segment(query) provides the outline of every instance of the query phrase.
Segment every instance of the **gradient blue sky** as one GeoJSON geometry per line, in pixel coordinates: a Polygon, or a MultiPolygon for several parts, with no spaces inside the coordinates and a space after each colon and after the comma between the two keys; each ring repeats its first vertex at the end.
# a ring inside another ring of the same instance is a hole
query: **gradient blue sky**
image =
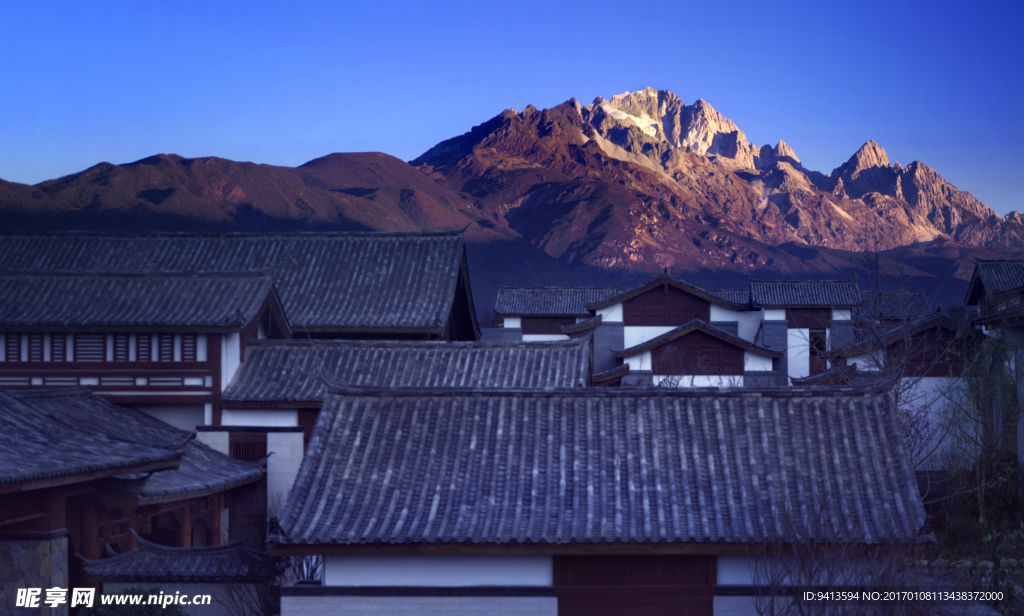
{"type": "Polygon", "coordinates": [[[549,107],[574,97],[582,102],[648,86],[675,91],[688,104],[701,97],[739,125],[756,145],[786,139],[807,167],[828,173],[868,139],[875,139],[900,163],[922,160],[960,188],[971,192],[1002,214],[1024,206],[1024,1],[1000,2],[589,2],[585,3],[383,2],[26,2],[6,0],[0,11],[0,178],[30,184],[78,171],[101,161],[127,163],[159,152],[294,166],[336,151],[383,151],[407,160],[508,108],[549,107]]]}

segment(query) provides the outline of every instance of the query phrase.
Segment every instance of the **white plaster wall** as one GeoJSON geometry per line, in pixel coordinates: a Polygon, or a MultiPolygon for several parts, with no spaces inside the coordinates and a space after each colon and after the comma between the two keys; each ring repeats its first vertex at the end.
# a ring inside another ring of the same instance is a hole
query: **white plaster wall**
{"type": "Polygon", "coordinates": [[[510,615],[537,616],[558,616],[557,597],[519,597],[495,596],[479,597],[365,596],[286,596],[281,597],[281,616],[333,616],[337,614],[435,616],[487,616],[510,615]]]}
{"type": "Polygon", "coordinates": [[[521,328],[521,317],[505,317],[503,325],[506,328],[521,328]]]}
{"type": "Polygon", "coordinates": [[[267,494],[268,504],[273,515],[279,513],[279,507],[283,506],[297,475],[303,456],[303,432],[269,432],[267,436],[267,451],[273,453],[267,461],[267,494]]]}
{"type": "Polygon", "coordinates": [[[844,309],[832,308],[832,320],[837,321],[847,321],[852,319],[852,310],[847,308],[848,309],[844,309]]]}
{"type": "Polygon", "coordinates": [[[288,427],[298,426],[298,409],[231,409],[222,409],[221,424],[227,426],[288,427]]]}
{"type": "Polygon", "coordinates": [[[677,328],[673,326],[624,326],[624,348],[630,348],[648,341],[677,328]]]}
{"type": "Polygon", "coordinates": [[[876,372],[882,370],[884,367],[881,362],[880,354],[867,354],[856,356],[848,358],[848,364],[856,366],[858,371],[876,372]]]}
{"type": "Polygon", "coordinates": [[[754,371],[772,371],[772,358],[759,355],[748,351],[744,351],[744,370],[749,372],[754,371]]]}
{"type": "Polygon", "coordinates": [[[623,311],[622,304],[620,303],[605,308],[597,309],[596,314],[601,315],[604,323],[614,322],[623,323],[623,311]]]}
{"type": "Polygon", "coordinates": [[[666,380],[673,382],[679,387],[743,387],[743,375],[653,375],[653,382],[656,386],[660,386],[666,380]]]}
{"type": "Polygon", "coordinates": [[[225,455],[229,455],[230,448],[229,445],[230,440],[229,433],[225,431],[201,431],[197,432],[196,439],[200,442],[217,451],[225,455]]]}
{"type": "Polygon", "coordinates": [[[553,561],[551,556],[414,555],[410,556],[384,555],[380,556],[329,556],[324,558],[324,586],[429,586],[433,587],[490,586],[551,586],[553,582],[553,561]]]}
{"type": "Polygon", "coordinates": [[[753,341],[755,337],[762,318],[762,311],[736,311],[712,304],[710,312],[710,320],[714,322],[737,322],[738,326],[738,331],[737,335],[745,340],[753,341]]]}
{"type": "Polygon", "coordinates": [[[207,361],[208,357],[207,350],[207,343],[208,341],[207,334],[198,334],[196,337],[196,361],[201,362],[207,361]]]}
{"type": "Polygon", "coordinates": [[[535,341],[533,342],[552,341],[565,341],[570,339],[569,335],[561,334],[525,334],[521,337],[524,342],[535,341]]]}
{"type": "Polygon", "coordinates": [[[943,470],[947,463],[946,455],[952,443],[949,431],[951,397],[955,398],[960,379],[955,377],[909,377],[900,379],[899,390],[899,408],[907,413],[908,420],[915,422],[922,435],[921,443],[908,442],[913,465],[916,470],[943,470]]]}
{"type": "Polygon", "coordinates": [[[785,309],[780,309],[765,308],[763,311],[763,320],[773,320],[780,321],[787,320],[786,313],[785,309]]]}
{"type": "Polygon", "coordinates": [[[652,359],[650,350],[643,353],[624,358],[624,363],[629,365],[631,371],[644,370],[652,370],[652,359]]]}
{"type": "Polygon", "coordinates": [[[228,385],[237,371],[241,361],[240,338],[240,333],[230,333],[221,335],[221,386],[223,391],[228,385]]]}
{"type": "Polygon", "coordinates": [[[200,403],[192,404],[137,404],[131,405],[136,409],[179,429],[189,431],[195,431],[197,425],[205,425],[205,404],[200,403]]]}
{"type": "Polygon", "coordinates": [[[790,378],[799,378],[809,376],[809,329],[805,328],[792,328],[787,330],[788,338],[787,345],[788,367],[788,374],[790,378]]]}

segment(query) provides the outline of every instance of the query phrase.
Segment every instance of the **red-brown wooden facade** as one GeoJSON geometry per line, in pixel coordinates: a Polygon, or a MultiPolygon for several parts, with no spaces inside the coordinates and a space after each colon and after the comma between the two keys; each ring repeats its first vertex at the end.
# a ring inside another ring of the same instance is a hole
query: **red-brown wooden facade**
{"type": "Polygon", "coordinates": [[[686,291],[670,285],[666,284],[652,288],[647,291],[623,301],[623,323],[627,326],[679,326],[695,319],[710,322],[710,302],[686,291]]]}
{"type": "Polygon", "coordinates": [[[742,375],[744,370],[744,350],[738,347],[700,331],[696,331],[651,349],[652,367],[653,373],[657,375],[742,375]]]}

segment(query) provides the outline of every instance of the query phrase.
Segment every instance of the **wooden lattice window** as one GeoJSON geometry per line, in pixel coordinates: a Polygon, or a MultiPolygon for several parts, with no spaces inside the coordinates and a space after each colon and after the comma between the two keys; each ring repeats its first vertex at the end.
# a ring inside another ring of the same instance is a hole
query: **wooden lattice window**
{"type": "Polygon", "coordinates": [[[42,362],[44,359],[44,334],[39,333],[28,334],[28,361],[33,362],[42,362]]]}
{"type": "Polygon", "coordinates": [[[181,338],[181,358],[183,362],[193,362],[197,361],[197,338],[196,334],[184,334],[181,338]]]}
{"type": "Polygon", "coordinates": [[[137,334],[137,345],[136,360],[140,362],[152,362],[152,334],[137,334]]]}
{"type": "Polygon", "coordinates": [[[56,333],[51,335],[51,361],[58,362],[65,362],[67,358],[67,334],[61,333],[56,333]]]}
{"type": "Polygon", "coordinates": [[[113,359],[117,362],[125,362],[129,361],[129,334],[114,334],[113,352],[114,350],[113,359]]]}
{"type": "Polygon", "coordinates": [[[101,362],[105,360],[106,356],[106,336],[103,334],[76,334],[74,351],[75,361],[82,362],[101,362]]]}
{"type": "Polygon", "coordinates": [[[173,334],[158,334],[158,361],[163,362],[172,362],[174,359],[174,338],[173,334]]]}
{"type": "Polygon", "coordinates": [[[20,335],[16,333],[7,333],[5,336],[5,348],[4,352],[6,361],[11,362],[17,362],[21,360],[21,344],[20,335]]]}

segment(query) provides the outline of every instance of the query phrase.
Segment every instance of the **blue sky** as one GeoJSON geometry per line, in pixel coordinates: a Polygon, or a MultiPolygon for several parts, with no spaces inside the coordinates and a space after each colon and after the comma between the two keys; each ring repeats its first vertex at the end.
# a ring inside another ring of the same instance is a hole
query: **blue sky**
{"type": "Polygon", "coordinates": [[[809,168],[829,173],[869,138],[885,146],[891,160],[925,162],[958,187],[971,192],[1003,214],[1024,205],[1024,2],[693,2],[589,2],[585,3],[381,2],[26,2],[7,0],[0,10],[0,178],[29,184],[79,171],[101,161],[125,163],[157,153],[208,156],[291,166],[336,151],[383,151],[407,160],[508,108],[549,107],[574,97],[583,102],[649,86],[674,91],[688,104],[701,97],[737,123],[757,145],[786,139],[809,168]]]}

